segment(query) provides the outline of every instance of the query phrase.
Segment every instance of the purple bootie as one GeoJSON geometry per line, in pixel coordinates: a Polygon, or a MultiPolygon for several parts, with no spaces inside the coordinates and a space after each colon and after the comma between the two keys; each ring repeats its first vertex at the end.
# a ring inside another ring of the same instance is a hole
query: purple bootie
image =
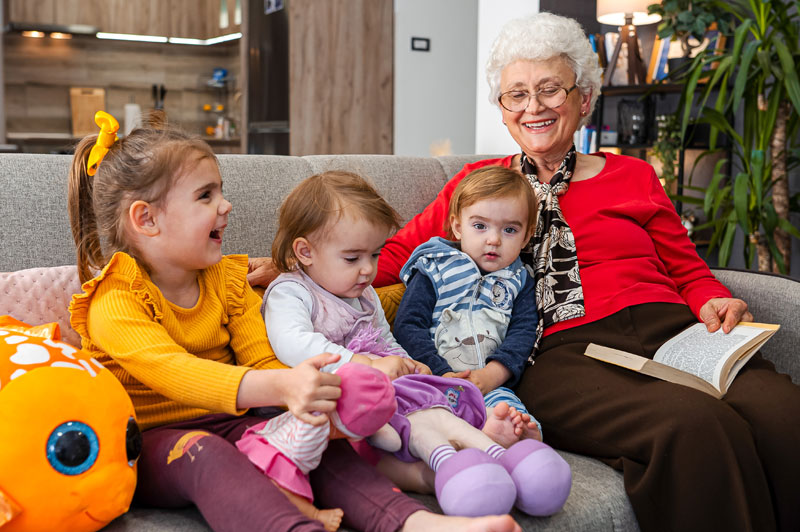
{"type": "Polygon", "coordinates": [[[566,461],[551,447],[537,440],[525,439],[511,446],[498,460],[506,469],[517,487],[517,495],[515,506],[520,510],[532,516],[547,516],[558,512],[564,505],[571,489],[571,470],[566,461]]]}
{"type": "Polygon", "coordinates": [[[473,517],[505,514],[510,511],[516,498],[516,490],[514,482],[504,467],[494,458],[482,451],[471,447],[460,451],[442,463],[435,475],[435,490],[438,502],[445,514],[473,517]]]}

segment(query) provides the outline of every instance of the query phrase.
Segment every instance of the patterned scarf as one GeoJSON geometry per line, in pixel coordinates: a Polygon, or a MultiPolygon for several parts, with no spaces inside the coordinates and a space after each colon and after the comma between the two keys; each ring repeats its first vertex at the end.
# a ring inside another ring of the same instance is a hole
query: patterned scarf
{"type": "MultiPolygon", "coordinates": [[[[584,302],[574,237],[561,212],[558,196],[567,193],[577,160],[574,144],[566,155],[558,170],[549,183],[540,183],[537,177],[535,164],[523,153],[521,157],[521,170],[531,184],[538,198],[537,223],[531,243],[521,256],[524,262],[532,267],[533,271],[537,304],[538,320],[534,353],[540,342],[544,328],[559,322],[585,315],[584,302]]],[[[533,362],[533,353],[528,361],[533,362]]]]}

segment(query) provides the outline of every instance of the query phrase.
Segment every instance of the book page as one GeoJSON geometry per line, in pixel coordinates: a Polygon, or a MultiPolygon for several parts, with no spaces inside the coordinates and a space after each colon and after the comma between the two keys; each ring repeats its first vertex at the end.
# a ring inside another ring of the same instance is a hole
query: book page
{"type": "Polygon", "coordinates": [[[723,366],[732,353],[752,339],[762,333],[764,329],[742,325],[738,325],[728,334],[723,333],[721,328],[712,334],[708,332],[705,325],[700,322],[683,331],[662,345],[654,355],[653,360],[695,375],[710,383],[717,389],[721,389],[720,376],[723,366]]]}

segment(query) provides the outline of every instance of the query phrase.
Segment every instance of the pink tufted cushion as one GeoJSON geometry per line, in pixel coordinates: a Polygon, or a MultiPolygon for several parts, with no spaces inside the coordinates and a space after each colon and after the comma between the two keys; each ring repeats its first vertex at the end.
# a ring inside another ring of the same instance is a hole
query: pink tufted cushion
{"type": "Polygon", "coordinates": [[[9,315],[31,325],[55,322],[59,323],[63,341],[79,347],[81,342],[80,337],[70,326],[68,308],[72,295],[81,291],[77,268],[73,265],[30,269],[0,273],[0,315],[9,315]]]}

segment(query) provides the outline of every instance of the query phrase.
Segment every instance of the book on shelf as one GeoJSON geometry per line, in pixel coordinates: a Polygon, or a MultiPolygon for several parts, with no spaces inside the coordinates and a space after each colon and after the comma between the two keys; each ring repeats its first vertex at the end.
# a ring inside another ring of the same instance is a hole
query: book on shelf
{"type": "Polygon", "coordinates": [[[706,392],[717,398],[722,398],[738,373],[747,362],[781,326],[774,324],[741,322],[726,334],[720,329],[710,334],[703,323],[698,323],[689,327],[663,344],[656,352],[652,360],[635,354],[591,343],[586,348],[585,355],[607,363],[614,364],[646,375],[706,392]]]}

